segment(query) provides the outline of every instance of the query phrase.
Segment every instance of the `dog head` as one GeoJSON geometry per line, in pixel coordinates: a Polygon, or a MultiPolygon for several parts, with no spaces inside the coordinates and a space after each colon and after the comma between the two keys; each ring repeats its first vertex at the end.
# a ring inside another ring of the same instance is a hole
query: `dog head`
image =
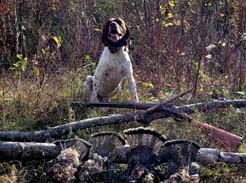
{"type": "Polygon", "coordinates": [[[103,42],[105,46],[118,47],[119,47],[123,46],[127,44],[127,40],[129,36],[129,31],[127,26],[125,22],[120,18],[110,18],[105,24],[103,28],[102,37],[102,42],[103,42]]]}

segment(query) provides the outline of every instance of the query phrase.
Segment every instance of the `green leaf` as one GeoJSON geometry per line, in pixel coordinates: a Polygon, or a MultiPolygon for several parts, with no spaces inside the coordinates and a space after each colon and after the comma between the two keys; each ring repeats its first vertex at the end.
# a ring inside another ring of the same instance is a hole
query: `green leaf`
{"type": "Polygon", "coordinates": [[[27,58],[24,58],[21,62],[21,67],[22,71],[25,71],[27,66],[27,58]]]}
{"type": "Polygon", "coordinates": [[[24,59],[23,58],[23,55],[21,54],[17,54],[16,57],[20,60],[24,59]]]}

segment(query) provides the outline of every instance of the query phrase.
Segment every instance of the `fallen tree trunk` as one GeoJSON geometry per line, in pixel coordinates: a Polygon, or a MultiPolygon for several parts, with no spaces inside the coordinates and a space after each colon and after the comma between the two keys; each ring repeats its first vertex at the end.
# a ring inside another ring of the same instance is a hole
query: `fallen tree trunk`
{"type": "MultiPolygon", "coordinates": [[[[231,106],[238,107],[246,107],[246,100],[231,100],[229,101],[216,101],[208,103],[201,103],[186,105],[180,107],[176,107],[168,105],[163,105],[159,108],[155,110],[150,113],[145,113],[145,111],[139,111],[131,113],[121,114],[109,116],[93,118],[87,119],[66,124],[50,128],[48,130],[44,130],[31,132],[5,131],[0,132],[0,140],[7,141],[28,141],[43,142],[48,141],[50,142],[60,138],[63,136],[67,135],[72,131],[76,131],[88,128],[99,126],[127,123],[134,121],[137,121],[145,125],[149,124],[152,120],[164,118],[172,116],[183,112],[187,113],[191,113],[195,110],[202,111],[217,108],[223,108],[231,106]]],[[[113,103],[104,103],[110,105],[114,105],[120,106],[118,105],[126,106],[125,104],[113,103]]],[[[236,136],[238,144],[243,139],[238,136],[236,136]]],[[[141,104],[143,106],[147,108],[151,107],[150,105],[149,105],[141,104]]],[[[126,104],[129,106],[134,106],[136,109],[136,104],[126,104]]],[[[153,108],[153,106],[157,104],[152,104],[153,108]]],[[[180,118],[180,115],[176,116],[180,118]]],[[[206,130],[209,128],[203,128],[206,130]]],[[[235,147],[234,144],[232,149],[235,147]]]]}
{"type": "MultiPolygon", "coordinates": [[[[78,121],[53,127],[48,129],[49,130],[43,130],[30,132],[8,131],[1,131],[0,134],[0,140],[5,141],[16,141],[33,142],[31,141],[38,142],[43,142],[47,141],[51,142],[62,137],[63,136],[67,135],[72,131],[78,131],[83,129],[95,127],[100,126],[117,124],[128,123],[134,121],[136,121],[136,119],[141,120],[141,114],[144,113],[140,111],[136,113],[131,113],[121,114],[109,116],[92,118],[78,121]]],[[[165,116],[167,116],[159,113],[153,114],[153,119],[159,119],[160,117],[165,116]]]]}
{"type": "Polygon", "coordinates": [[[224,152],[220,152],[219,150],[211,148],[201,148],[197,153],[196,158],[199,163],[204,164],[213,164],[217,162],[222,162],[230,164],[245,164],[246,162],[246,153],[242,153],[224,152]]]}
{"type": "Polygon", "coordinates": [[[26,142],[8,142],[0,141],[0,161],[17,160],[23,160],[48,159],[52,159],[56,157],[63,150],[71,147],[72,148],[77,149],[78,153],[80,154],[80,158],[82,159],[87,156],[91,146],[89,143],[81,139],[69,139],[67,140],[60,140],[53,143],[48,143],[26,142]]]}
{"type": "Polygon", "coordinates": [[[0,161],[13,160],[19,160],[48,159],[56,157],[59,153],[59,150],[55,144],[50,143],[46,143],[22,142],[0,142],[0,152],[1,156],[0,157],[0,161]]]}

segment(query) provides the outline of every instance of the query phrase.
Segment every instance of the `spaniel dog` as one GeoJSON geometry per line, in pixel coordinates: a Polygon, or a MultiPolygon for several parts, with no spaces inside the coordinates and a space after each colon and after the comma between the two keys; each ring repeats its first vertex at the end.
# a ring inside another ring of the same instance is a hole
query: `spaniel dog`
{"type": "Polygon", "coordinates": [[[128,53],[127,44],[127,40],[129,37],[129,31],[127,26],[125,22],[120,18],[110,18],[106,23],[103,28],[102,37],[102,42],[105,46],[100,58],[97,66],[95,72],[94,76],[87,75],[84,83],[84,87],[85,93],[90,100],[91,101],[106,101],[110,98],[117,92],[120,87],[120,84],[123,78],[127,77],[129,88],[130,88],[131,96],[133,102],[138,102],[138,98],[136,90],[136,86],[135,81],[133,75],[133,70],[131,61],[128,53]]]}

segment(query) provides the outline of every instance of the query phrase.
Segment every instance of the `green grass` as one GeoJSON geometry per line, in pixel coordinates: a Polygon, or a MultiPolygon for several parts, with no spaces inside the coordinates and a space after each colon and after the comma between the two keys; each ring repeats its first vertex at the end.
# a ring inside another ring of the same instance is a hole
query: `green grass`
{"type": "MultiPolygon", "coordinates": [[[[68,71],[58,75],[51,76],[45,82],[41,88],[37,80],[31,79],[24,79],[19,80],[8,75],[4,78],[0,90],[0,130],[9,130],[32,131],[73,121],[91,117],[106,115],[114,113],[122,113],[135,110],[117,109],[90,109],[92,108],[77,109],[72,107],[70,102],[73,100],[83,99],[83,94],[82,83],[86,73],[81,70],[76,71],[68,71]]],[[[177,121],[169,118],[157,120],[151,123],[150,126],[159,132],[166,135],[169,139],[182,138],[196,141],[203,147],[210,147],[224,150],[216,141],[203,132],[197,127],[182,121],[177,121]]],[[[245,136],[246,122],[246,115],[243,109],[239,112],[233,108],[210,111],[206,113],[197,113],[193,115],[195,118],[239,135],[245,136]]],[[[0,163],[0,182],[30,182],[34,180],[37,182],[43,182],[45,178],[44,166],[44,162],[28,163],[24,165],[16,162],[0,163]]],[[[231,165],[219,164],[217,165],[207,166],[203,167],[201,172],[202,182],[246,182],[246,169],[245,165],[231,165]]],[[[69,137],[77,136],[81,138],[88,139],[90,134],[101,131],[117,131],[121,132],[125,129],[139,126],[137,122],[124,125],[111,125],[90,129],[83,130],[75,133],[71,133],[69,137]]],[[[154,96],[150,93],[154,86],[150,83],[146,83],[138,81],[138,93],[141,102],[156,102],[160,99],[154,96]]],[[[115,101],[129,101],[130,97],[126,81],[124,83],[122,89],[113,99],[115,101]]],[[[205,101],[209,99],[206,94],[201,98],[191,98],[187,96],[176,102],[180,105],[202,100],[205,101]]],[[[160,92],[159,98],[163,99],[167,98],[175,94],[175,92],[164,90],[160,92]]],[[[246,152],[245,144],[239,148],[239,152],[246,152]]]]}

